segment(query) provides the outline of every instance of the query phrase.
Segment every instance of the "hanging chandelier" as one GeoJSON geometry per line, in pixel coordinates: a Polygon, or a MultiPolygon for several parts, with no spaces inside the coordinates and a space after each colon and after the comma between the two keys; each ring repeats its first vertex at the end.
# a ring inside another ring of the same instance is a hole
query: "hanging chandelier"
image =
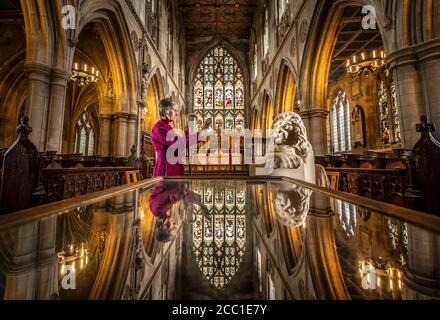
{"type": "Polygon", "coordinates": [[[346,63],[347,73],[354,76],[358,76],[362,74],[367,75],[373,73],[378,69],[385,65],[385,55],[383,50],[374,50],[362,52],[360,55],[355,55],[350,58],[346,63]]]}
{"type": "Polygon", "coordinates": [[[99,78],[99,72],[95,67],[91,67],[86,64],[80,65],[80,64],[76,62],[73,66],[73,70],[71,78],[78,86],[85,86],[91,83],[95,83],[98,82],[99,78]]]}

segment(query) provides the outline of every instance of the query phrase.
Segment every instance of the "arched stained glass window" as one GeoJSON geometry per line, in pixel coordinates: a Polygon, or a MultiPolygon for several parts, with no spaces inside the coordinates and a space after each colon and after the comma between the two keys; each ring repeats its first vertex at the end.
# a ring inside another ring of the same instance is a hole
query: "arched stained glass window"
{"type": "Polygon", "coordinates": [[[331,125],[333,148],[333,152],[335,153],[351,151],[351,118],[350,105],[347,99],[345,92],[341,91],[335,97],[331,115],[331,125]]]}
{"type": "Polygon", "coordinates": [[[255,44],[254,49],[253,67],[253,76],[254,80],[256,80],[258,76],[258,46],[259,45],[255,44]]]}
{"type": "Polygon", "coordinates": [[[278,0],[279,6],[279,20],[280,22],[286,10],[289,3],[289,0],[278,0]]]}
{"type": "Polygon", "coordinates": [[[396,96],[396,87],[392,76],[388,69],[385,69],[379,76],[377,88],[378,113],[380,130],[382,138],[382,142],[384,145],[397,144],[401,142],[401,138],[398,108],[396,96]]]}
{"type": "Polygon", "coordinates": [[[80,116],[76,125],[75,144],[75,149],[77,153],[80,153],[86,156],[90,156],[95,154],[95,134],[92,116],[87,108],[80,116]]]}
{"type": "Polygon", "coordinates": [[[266,4],[265,13],[264,29],[263,38],[263,57],[266,57],[267,53],[268,55],[269,47],[269,10],[266,4]]]}
{"type": "Polygon", "coordinates": [[[215,186],[201,182],[196,182],[197,184],[193,190],[200,195],[204,204],[209,209],[209,214],[202,214],[202,210],[199,206],[195,205],[195,221],[193,225],[193,251],[195,255],[197,264],[205,277],[213,287],[220,289],[224,288],[232,279],[235,275],[240,267],[246,248],[246,185],[241,183],[233,184],[226,187],[215,186]]]}
{"type": "Polygon", "coordinates": [[[209,119],[211,120],[216,130],[223,129],[231,130],[234,129],[244,129],[245,104],[244,97],[244,82],[243,73],[237,62],[223,45],[219,45],[210,51],[197,68],[194,87],[194,112],[197,117],[198,129],[202,129],[203,123],[209,119]]]}

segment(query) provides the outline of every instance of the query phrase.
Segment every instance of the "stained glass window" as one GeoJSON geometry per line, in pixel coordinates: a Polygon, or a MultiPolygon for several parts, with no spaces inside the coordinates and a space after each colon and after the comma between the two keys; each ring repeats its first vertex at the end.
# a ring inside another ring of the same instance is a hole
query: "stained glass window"
{"type": "Polygon", "coordinates": [[[401,143],[401,138],[398,108],[396,96],[396,87],[392,75],[386,68],[379,76],[377,88],[378,113],[380,130],[382,138],[382,143],[385,145],[401,143]]]}
{"type": "Polygon", "coordinates": [[[351,118],[350,105],[347,99],[345,92],[341,91],[335,97],[331,115],[331,124],[333,147],[333,151],[334,153],[351,151],[351,118]]]}
{"type": "Polygon", "coordinates": [[[255,44],[254,51],[254,60],[253,64],[254,64],[253,68],[254,76],[254,80],[256,80],[258,76],[258,46],[259,45],[255,44]]]}
{"type": "Polygon", "coordinates": [[[219,289],[224,288],[231,280],[235,275],[240,267],[245,252],[246,242],[246,185],[240,183],[224,187],[208,184],[201,182],[194,182],[197,184],[194,189],[201,197],[202,201],[209,211],[209,214],[203,214],[199,206],[195,205],[195,221],[193,224],[193,250],[200,269],[212,287],[219,289]]]}
{"type": "Polygon", "coordinates": [[[95,154],[95,134],[92,116],[87,108],[80,116],[78,121],[76,125],[75,144],[75,149],[77,153],[80,153],[86,156],[90,156],[95,154]]]}
{"type": "Polygon", "coordinates": [[[196,72],[194,88],[194,112],[197,116],[199,129],[202,129],[204,122],[210,119],[216,130],[223,129],[244,129],[244,110],[245,106],[244,97],[244,83],[243,72],[236,61],[225,47],[221,45],[211,50],[199,65],[196,72]]]}
{"type": "Polygon", "coordinates": [[[279,20],[281,21],[282,18],[287,8],[288,3],[289,5],[289,0],[280,0],[278,1],[279,3],[279,20]]]}
{"type": "Polygon", "coordinates": [[[267,54],[269,49],[269,12],[267,7],[266,6],[265,13],[264,31],[263,38],[263,55],[265,58],[267,54]]]}
{"type": "Polygon", "coordinates": [[[154,14],[156,10],[156,0],[147,0],[147,6],[154,14]]]}

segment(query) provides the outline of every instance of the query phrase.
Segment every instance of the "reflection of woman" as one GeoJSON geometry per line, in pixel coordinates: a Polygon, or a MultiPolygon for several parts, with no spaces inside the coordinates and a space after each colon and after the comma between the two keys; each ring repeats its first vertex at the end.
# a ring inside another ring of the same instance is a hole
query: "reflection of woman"
{"type": "Polygon", "coordinates": [[[183,182],[177,182],[163,181],[154,185],[150,193],[149,202],[150,210],[157,219],[156,226],[156,238],[158,241],[165,242],[171,241],[176,235],[177,231],[176,221],[171,215],[171,210],[173,206],[180,201],[184,202],[185,207],[192,203],[200,206],[206,213],[206,207],[202,204],[200,196],[187,188],[183,182]]]}
{"type": "MultiPolygon", "coordinates": [[[[182,176],[184,173],[183,159],[179,159],[179,153],[177,149],[174,155],[177,160],[176,164],[171,164],[166,157],[168,149],[169,148],[176,143],[180,142],[182,138],[175,134],[171,122],[176,122],[178,111],[178,105],[173,99],[163,99],[159,105],[159,112],[161,119],[154,125],[152,130],[151,139],[156,155],[156,162],[153,173],[153,177],[162,176],[182,176]],[[167,136],[175,137],[168,141],[167,136]]],[[[187,133],[184,141],[188,145],[190,140],[187,133]]]]}

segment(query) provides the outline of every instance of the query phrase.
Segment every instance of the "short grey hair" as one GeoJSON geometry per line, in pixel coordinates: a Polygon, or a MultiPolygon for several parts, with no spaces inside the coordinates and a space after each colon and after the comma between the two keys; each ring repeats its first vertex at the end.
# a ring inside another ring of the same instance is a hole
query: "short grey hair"
{"type": "Polygon", "coordinates": [[[174,108],[177,104],[177,102],[172,99],[168,98],[169,99],[164,99],[160,101],[159,106],[159,113],[160,117],[164,117],[166,114],[166,112],[174,108]]]}

